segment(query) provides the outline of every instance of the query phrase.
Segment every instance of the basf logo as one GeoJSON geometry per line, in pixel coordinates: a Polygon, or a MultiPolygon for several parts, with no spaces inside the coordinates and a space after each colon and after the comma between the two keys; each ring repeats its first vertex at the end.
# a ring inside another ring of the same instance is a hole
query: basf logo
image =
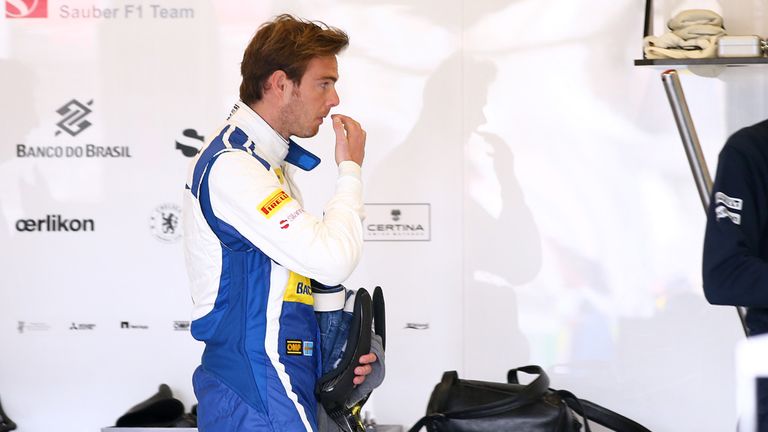
{"type": "Polygon", "coordinates": [[[365,203],[366,216],[364,228],[364,240],[369,241],[430,241],[431,237],[430,224],[430,204],[424,203],[379,204],[365,203]]]}
{"type": "Polygon", "coordinates": [[[5,0],[5,17],[13,19],[26,18],[47,18],[47,0],[5,0]]]}

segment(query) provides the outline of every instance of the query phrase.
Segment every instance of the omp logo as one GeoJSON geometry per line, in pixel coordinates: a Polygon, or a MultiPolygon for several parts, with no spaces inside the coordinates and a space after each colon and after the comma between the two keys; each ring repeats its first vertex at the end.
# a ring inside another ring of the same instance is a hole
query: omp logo
{"type": "Polygon", "coordinates": [[[84,118],[89,115],[92,111],[88,106],[92,105],[93,100],[88,101],[85,105],[75,99],[73,99],[55,111],[63,117],[57,124],[61,130],[56,131],[55,135],[58,136],[62,130],[74,137],[90,126],[92,124],[84,118]]]}
{"type": "Polygon", "coordinates": [[[286,340],[286,353],[289,355],[303,355],[303,342],[300,340],[286,340]]]}
{"type": "Polygon", "coordinates": [[[269,218],[276,212],[284,205],[292,199],[282,190],[278,190],[275,192],[266,199],[259,204],[259,209],[262,214],[269,218]]]}
{"type": "Polygon", "coordinates": [[[47,18],[47,0],[5,0],[5,18],[47,18]]]}
{"type": "Polygon", "coordinates": [[[192,158],[196,155],[204,142],[204,137],[198,133],[195,129],[185,129],[182,133],[183,136],[175,141],[175,148],[181,152],[186,157],[192,158]]]}

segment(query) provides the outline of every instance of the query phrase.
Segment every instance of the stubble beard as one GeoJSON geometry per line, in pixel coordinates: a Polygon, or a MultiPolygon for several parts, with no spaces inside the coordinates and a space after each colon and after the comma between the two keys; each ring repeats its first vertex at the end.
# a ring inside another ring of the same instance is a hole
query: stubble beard
{"type": "Polygon", "coordinates": [[[285,125],[284,129],[289,136],[295,136],[301,138],[307,138],[315,136],[319,130],[319,126],[314,127],[314,120],[312,125],[303,124],[302,108],[303,102],[299,93],[294,89],[291,95],[291,102],[282,108],[280,115],[281,124],[285,125]]]}

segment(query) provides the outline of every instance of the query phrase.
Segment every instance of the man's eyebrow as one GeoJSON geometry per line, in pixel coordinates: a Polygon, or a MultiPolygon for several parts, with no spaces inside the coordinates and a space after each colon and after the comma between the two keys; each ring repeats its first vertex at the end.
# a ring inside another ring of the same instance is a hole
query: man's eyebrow
{"type": "Polygon", "coordinates": [[[334,82],[334,83],[338,81],[338,76],[332,76],[328,75],[330,76],[325,76],[318,78],[318,81],[330,80],[334,82]]]}

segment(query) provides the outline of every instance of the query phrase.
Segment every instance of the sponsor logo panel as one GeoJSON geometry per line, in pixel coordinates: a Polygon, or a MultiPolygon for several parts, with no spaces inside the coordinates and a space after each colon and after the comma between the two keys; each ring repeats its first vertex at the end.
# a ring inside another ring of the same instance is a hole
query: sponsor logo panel
{"type": "Polygon", "coordinates": [[[314,342],[310,341],[296,340],[292,340],[288,339],[290,340],[286,340],[286,354],[294,356],[304,356],[311,357],[314,352],[314,342]]]}
{"type": "Polygon", "coordinates": [[[74,137],[92,125],[92,123],[85,118],[93,111],[88,107],[93,104],[93,99],[84,104],[74,98],[55,111],[63,118],[56,124],[60,130],[56,131],[54,135],[58,136],[63,131],[74,137]]]}
{"type": "Polygon", "coordinates": [[[49,331],[51,328],[49,324],[41,322],[18,321],[17,327],[18,333],[22,334],[26,332],[49,331]]]}
{"type": "Polygon", "coordinates": [[[185,321],[181,320],[183,321],[174,321],[173,323],[173,327],[174,331],[189,331],[191,326],[191,322],[189,321],[185,321]]]}
{"type": "Polygon", "coordinates": [[[303,344],[303,355],[306,356],[312,356],[313,354],[314,347],[314,343],[311,341],[304,341],[303,344]]]}
{"type": "Polygon", "coordinates": [[[259,210],[266,218],[270,218],[277,212],[287,203],[291,201],[291,199],[285,191],[281,190],[277,190],[258,205],[259,210]]]}
{"type": "Polygon", "coordinates": [[[138,324],[133,324],[128,321],[121,321],[120,324],[120,328],[123,329],[134,329],[145,330],[150,328],[146,325],[138,324]]]}
{"type": "Polygon", "coordinates": [[[364,241],[431,241],[430,221],[431,217],[431,206],[427,203],[389,203],[385,204],[375,203],[365,203],[366,218],[364,224],[364,241]]]}
{"type": "Polygon", "coordinates": [[[71,322],[71,325],[69,326],[69,330],[82,331],[95,330],[96,324],[86,323],[81,323],[71,322]]]}
{"type": "Polygon", "coordinates": [[[303,355],[303,340],[286,340],[286,353],[289,355],[303,355]]]}
{"type": "Polygon", "coordinates": [[[136,20],[150,19],[153,20],[179,20],[194,19],[196,16],[196,10],[192,7],[167,7],[163,5],[155,3],[137,2],[133,2],[111,7],[100,7],[95,5],[80,7],[69,4],[63,4],[59,6],[54,13],[58,18],[75,20],[80,19],[103,20],[119,20],[123,19],[136,20]]]}
{"type": "Polygon", "coordinates": [[[190,158],[195,157],[202,147],[204,143],[204,136],[201,135],[194,129],[189,128],[182,131],[182,136],[175,141],[175,149],[181,152],[183,156],[190,158]]]}
{"type": "Polygon", "coordinates": [[[47,215],[43,218],[31,219],[18,219],[15,224],[16,231],[21,232],[91,232],[95,231],[95,223],[94,219],[86,219],[68,218],[58,215],[47,215]]]}
{"type": "Polygon", "coordinates": [[[93,100],[83,103],[77,99],[72,99],[54,111],[62,117],[55,125],[57,129],[53,134],[54,138],[50,142],[16,143],[16,158],[84,158],[99,159],[132,158],[130,146],[107,146],[89,142],[73,142],[73,138],[79,137],[84,132],[88,130],[93,124],[89,118],[92,112],[93,100]]]}
{"type": "Polygon", "coordinates": [[[150,217],[149,225],[152,235],[158,240],[165,243],[175,243],[182,237],[182,231],[180,226],[181,216],[181,209],[179,205],[166,203],[155,208],[150,217]]]}
{"type": "Polygon", "coordinates": [[[13,19],[28,18],[47,18],[48,15],[47,0],[5,0],[5,17],[13,19]]]}

